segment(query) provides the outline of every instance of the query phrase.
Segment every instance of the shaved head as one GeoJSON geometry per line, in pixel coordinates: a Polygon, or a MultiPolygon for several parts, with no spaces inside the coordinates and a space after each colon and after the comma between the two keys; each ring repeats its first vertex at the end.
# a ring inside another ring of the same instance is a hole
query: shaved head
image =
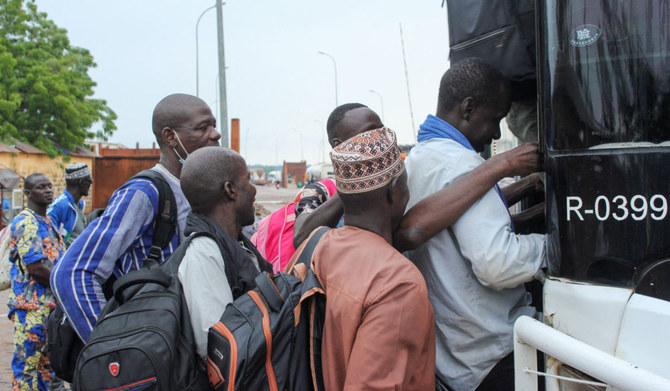
{"type": "Polygon", "coordinates": [[[40,180],[47,177],[43,174],[41,173],[35,173],[28,175],[24,180],[24,190],[32,190],[36,183],[40,180]]]}
{"type": "Polygon", "coordinates": [[[181,187],[194,212],[203,214],[209,212],[219,201],[223,193],[223,187],[226,182],[236,182],[240,169],[246,170],[246,165],[243,158],[234,150],[227,148],[211,146],[198,149],[189,155],[182,168],[180,177],[181,187]]]}
{"type": "MultiPolygon", "coordinates": [[[[363,108],[368,107],[360,103],[346,103],[335,108],[331,113],[328,118],[326,128],[329,141],[336,137],[343,138],[343,136],[335,128],[342,120],[349,111],[355,109],[363,107],[363,108]]],[[[343,139],[346,140],[348,137],[343,139]]]]}
{"type": "Polygon", "coordinates": [[[161,100],[156,106],[153,112],[152,123],[153,132],[160,147],[164,145],[164,141],[161,133],[163,128],[168,127],[177,127],[188,121],[192,118],[192,111],[189,109],[198,108],[203,106],[208,107],[204,101],[197,97],[187,94],[178,93],[169,95],[161,100]]]}

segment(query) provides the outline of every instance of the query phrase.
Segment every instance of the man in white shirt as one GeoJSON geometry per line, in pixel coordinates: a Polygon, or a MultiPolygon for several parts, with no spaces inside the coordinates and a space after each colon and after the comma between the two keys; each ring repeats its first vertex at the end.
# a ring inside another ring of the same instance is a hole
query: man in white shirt
{"type": "Polygon", "coordinates": [[[250,181],[250,176],[244,159],[232,149],[218,147],[204,147],[190,154],[183,166],[180,179],[182,191],[193,209],[186,220],[186,234],[206,233],[208,235],[196,237],[190,242],[179,267],[178,274],[187,304],[199,356],[205,359],[207,354],[207,336],[209,327],[218,322],[228,303],[255,287],[254,279],[262,271],[272,272],[272,267],[241,232],[243,227],[254,223],[254,204],[256,189],[250,181]]]}
{"type": "MultiPolygon", "coordinates": [[[[513,390],[513,324],[519,316],[536,314],[523,283],[532,280],[543,265],[545,242],[543,234],[515,235],[505,199],[499,188],[494,186],[449,228],[442,231],[419,248],[406,254],[420,269],[426,280],[436,319],[436,368],[438,383],[443,383],[453,390],[513,390]]],[[[503,75],[494,68],[476,59],[468,59],[452,65],[441,79],[436,116],[429,115],[418,131],[418,141],[406,161],[410,194],[408,209],[426,197],[454,183],[485,161],[478,155],[492,140],[500,137],[499,123],[510,108],[510,87],[503,75]]]]}

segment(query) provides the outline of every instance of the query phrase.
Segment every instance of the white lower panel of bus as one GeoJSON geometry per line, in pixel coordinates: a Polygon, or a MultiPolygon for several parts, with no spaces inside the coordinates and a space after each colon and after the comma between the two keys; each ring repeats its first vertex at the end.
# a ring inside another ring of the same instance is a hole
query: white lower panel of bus
{"type": "Polygon", "coordinates": [[[663,377],[670,377],[670,339],[667,334],[670,329],[670,303],[665,301],[633,293],[631,289],[619,288],[608,286],[584,284],[566,280],[546,279],[543,290],[544,302],[544,322],[557,330],[579,340],[604,352],[615,356],[663,377]]]}

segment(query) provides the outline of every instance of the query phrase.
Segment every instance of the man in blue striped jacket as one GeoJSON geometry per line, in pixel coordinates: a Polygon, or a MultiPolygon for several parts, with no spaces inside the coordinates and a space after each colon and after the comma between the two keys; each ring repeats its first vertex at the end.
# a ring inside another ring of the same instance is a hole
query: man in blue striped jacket
{"type": "MultiPolygon", "coordinates": [[[[110,199],[103,215],[85,229],[70,247],[51,274],[52,290],[77,333],[83,340],[87,340],[106,301],[101,287],[113,273],[117,277],[140,268],[142,261],[148,253],[152,243],[153,227],[158,207],[158,190],[149,178],[132,179],[116,190],[110,199]]],[[[159,163],[152,169],[161,174],[169,184],[176,199],[178,212],[178,226],[170,244],[163,249],[161,262],[170,255],[184,237],[185,220],[191,209],[180,187],[179,177],[184,159],[193,151],[206,146],[218,146],[221,135],[216,129],[216,121],[208,105],[197,97],[184,94],[174,94],[166,97],[158,103],[153,112],[152,128],[161,151],[159,163]]]]}

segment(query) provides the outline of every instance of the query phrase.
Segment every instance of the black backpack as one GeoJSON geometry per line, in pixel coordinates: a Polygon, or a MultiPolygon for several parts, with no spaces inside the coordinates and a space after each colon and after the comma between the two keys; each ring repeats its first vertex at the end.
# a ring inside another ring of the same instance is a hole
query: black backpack
{"type": "Polygon", "coordinates": [[[161,266],[151,260],[145,260],[141,269],[122,276],[114,284],[114,296],[105,306],[87,343],[78,359],[74,379],[75,391],[108,389],[119,390],[202,390],[208,387],[207,375],[204,364],[197,354],[189,313],[178,276],[178,267],[192,239],[209,233],[197,233],[189,236],[161,266]]]}
{"type": "MultiPolygon", "coordinates": [[[[85,344],[77,335],[59,304],[55,308],[50,314],[47,321],[47,340],[50,365],[56,376],[68,382],[72,382],[77,359],[85,344]]],[[[137,174],[132,178],[147,178],[153,181],[157,187],[159,196],[158,204],[160,212],[156,217],[152,242],[153,257],[160,260],[160,253],[169,243],[175,231],[177,216],[176,200],[170,186],[161,174],[153,170],[145,170],[137,174]],[[158,252],[154,251],[154,246],[158,252]]],[[[115,278],[113,274],[103,286],[103,291],[107,300],[112,298],[112,288],[115,278]]]]}
{"type": "Polygon", "coordinates": [[[310,268],[312,254],[320,238],[330,228],[322,227],[312,235],[303,249],[293,269],[293,274],[278,273],[272,276],[265,272],[256,277],[257,287],[243,295],[228,305],[220,321],[209,329],[207,369],[210,385],[214,390],[278,390],[319,391],[324,390],[321,366],[321,343],[325,306],[325,294],[317,278],[310,268]]]}

